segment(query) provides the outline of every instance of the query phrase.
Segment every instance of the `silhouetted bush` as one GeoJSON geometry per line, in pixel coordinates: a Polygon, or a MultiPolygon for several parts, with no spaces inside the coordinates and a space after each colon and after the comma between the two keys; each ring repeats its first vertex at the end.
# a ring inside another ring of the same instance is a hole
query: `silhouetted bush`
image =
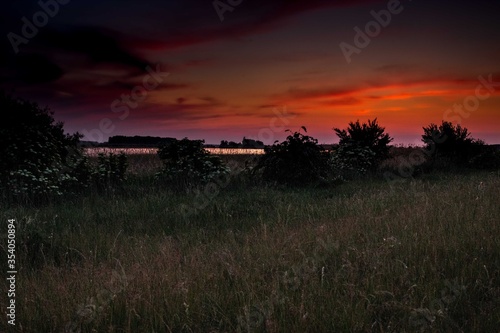
{"type": "Polygon", "coordinates": [[[389,143],[393,140],[388,133],[384,133],[386,128],[379,126],[376,118],[372,121],[370,120],[366,123],[361,124],[358,119],[355,123],[350,122],[347,129],[343,130],[334,127],[335,132],[340,139],[339,144],[340,146],[349,144],[346,148],[352,147],[353,149],[357,149],[360,147],[366,147],[375,153],[374,158],[376,161],[380,161],[388,156],[389,148],[389,143]]]}
{"type": "Polygon", "coordinates": [[[171,184],[186,186],[193,186],[205,184],[229,173],[229,169],[223,163],[219,157],[211,155],[208,151],[203,148],[204,140],[190,140],[186,138],[181,140],[175,140],[174,142],[161,146],[158,151],[158,155],[163,162],[163,169],[157,174],[157,178],[166,181],[171,184]]]}
{"type": "MultiPolygon", "coordinates": [[[[287,137],[286,140],[280,143],[275,143],[272,147],[265,148],[265,153],[253,171],[261,171],[264,180],[276,182],[281,184],[298,185],[303,185],[326,180],[328,173],[328,168],[327,164],[328,156],[318,144],[317,140],[310,136],[305,135],[299,132],[295,132],[287,137]]],[[[302,128],[306,131],[305,127],[302,128]]]]}
{"type": "Polygon", "coordinates": [[[70,135],[64,133],[62,122],[56,122],[53,117],[53,113],[46,108],[40,108],[37,104],[22,100],[0,92],[0,106],[4,113],[4,120],[0,128],[0,191],[3,197],[19,201],[41,202],[67,194],[80,192],[93,184],[99,188],[118,185],[125,179],[125,173],[127,165],[125,155],[100,155],[95,164],[91,163],[78,144],[81,137],[78,133],[70,135]]]}
{"type": "Polygon", "coordinates": [[[338,149],[332,152],[330,160],[330,164],[334,172],[334,174],[345,180],[359,177],[367,174],[369,171],[374,169],[375,163],[375,158],[376,154],[369,147],[361,146],[349,142],[339,145],[338,149]]]}
{"type": "Polygon", "coordinates": [[[382,160],[388,157],[389,148],[388,144],[393,140],[377,122],[377,118],[361,124],[359,121],[349,123],[348,128],[343,130],[336,128],[334,130],[340,140],[338,149],[332,152],[330,163],[335,173],[344,178],[354,178],[375,170],[382,160]]]}
{"type": "Polygon", "coordinates": [[[128,165],[127,161],[127,157],[123,152],[117,155],[110,152],[108,155],[102,154],[98,154],[97,160],[97,164],[95,168],[92,173],[93,180],[98,186],[102,188],[104,187],[117,186],[121,185],[126,178],[126,172],[128,165]]]}
{"type": "Polygon", "coordinates": [[[468,166],[478,169],[496,169],[500,168],[500,152],[491,147],[484,146],[481,152],[472,157],[468,162],[468,166]]]}
{"type": "Polygon", "coordinates": [[[387,179],[391,177],[395,177],[410,178],[424,174],[432,171],[429,154],[423,147],[411,146],[390,146],[389,157],[381,162],[378,166],[377,170],[377,174],[382,176],[387,179]]]}
{"type": "Polygon", "coordinates": [[[74,167],[82,157],[82,152],[77,146],[80,137],[78,133],[72,135],[64,134],[63,123],[54,121],[53,114],[46,108],[41,108],[35,103],[31,103],[0,92],[0,107],[3,112],[3,120],[0,129],[0,190],[4,196],[17,199],[31,199],[42,200],[52,196],[61,196],[70,189],[75,189],[80,181],[76,175],[71,173],[74,167]]]}
{"type": "Polygon", "coordinates": [[[459,124],[455,126],[450,122],[443,121],[441,125],[432,124],[423,128],[424,132],[422,136],[422,141],[426,144],[426,148],[430,151],[433,151],[433,159],[437,167],[453,164],[460,166],[465,166],[470,165],[471,160],[485,152],[485,145],[483,141],[473,138],[466,128],[461,127],[459,124]]]}

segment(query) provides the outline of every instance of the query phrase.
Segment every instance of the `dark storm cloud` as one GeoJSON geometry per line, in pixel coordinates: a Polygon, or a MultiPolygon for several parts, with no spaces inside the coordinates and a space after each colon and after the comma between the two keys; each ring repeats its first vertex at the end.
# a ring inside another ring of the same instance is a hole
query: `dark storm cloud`
{"type": "MultiPolygon", "coordinates": [[[[39,29],[39,33],[26,44],[20,46],[20,53],[16,57],[7,38],[3,38],[1,45],[0,84],[16,85],[43,83],[59,80],[63,74],[97,66],[123,66],[129,69],[129,75],[140,74],[151,63],[140,55],[141,51],[149,49],[170,49],[228,38],[239,37],[267,31],[279,26],[284,19],[302,12],[327,7],[351,5],[355,3],[376,2],[368,0],[348,1],[315,0],[309,1],[244,1],[231,12],[226,12],[227,19],[222,23],[212,1],[190,0],[176,2],[150,0],[141,2],[133,1],[102,1],[71,2],[56,15],[48,25],[39,29]],[[118,8],[120,15],[113,15],[118,8]],[[68,26],[67,22],[74,22],[72,26],[68,26]]],[[[34,12],[41,10],[35,2],[6,1],[3,7],[0,26],[2,35],[6,36],[10,32],[21,33],[21,17],[31,18],[34,12]]],[[[202,65],[211,61],[203,59],[184,64],[184,67],[202,65]]]]}
{"type": "MultiPolygon", "coordinates": [[[[224,21],[221,23],[219,14],[213,5],[214,1],[188,0],[174,6],[165,2],[159,3],[153,0],[149,2],[157,5],[155,12],[151,14],[147,25],[140,25],[140,31],[148,32],[149,38],[136,38],[133,42],[135,47],[145,49],[174,49],[202,43],[207,43],[222,39],[242,37],[254,34],[267,32],[283,25],[285,20],[290,17],[305,12],[330,7],[341,7],[367,3],[378,3],[382,1],[370,0],[336,0],[287,1],[283,0],[275,1],[260,0],[244,1],[232,10],[224,12],[224,21]]],[[[130,6],[129,10],[136,7],[128,2],[130,6]]]]}
{"type": "Polygon", "coordinates": [[[43,55],[39,54],[23,54],[15,57],[15,66],[17,73],[17,79],[25,82],[29,84],[45,83],[59,79],[64,73],[62,69],[56,64],[43,55]]]}
{"type": "Polygon", "coordinates": [[[5,74],[13,67],[17,70],[10,74],[18,79],[15,81],[23,81],[27,83],[41,83],[59,79],[63,73],[62,67],[69,71],[82,68],[87,68],[97,65],[118,65],[129,69],[133,75],[143,72],[146,67],[151,64],[147,61],[135,55],[123,46],[125,38],[106,30],[94,28],[67,28],[61,31],[52,29],[43,31],[23,50],[15,56],[4,56],[0,69],[0,76],[5,78],[5,74]]]}
{"type": "MultiPolygon", "coordinates": [[[[120,91],[127,90],[134,86],[133,80],[143,74],[146,67],[152,65],[143,55],[145,50],[167,50],[196,44],[213,42],[217,40],[245,36],[270,30],[279,26],[283,20],[298,13],[325,7],[340,6],[354,3],[351,1],[328,1],[324,0],[302,1],[245,1],[231,12],[226,12],[227,18],[222,23],[212,1],[190,0],[175,2],[169,1],[150,0],[146,1],[100,1],[72,2],[67,5],[26,44],[20,45],[20,52],[15,55],[7,37],[1,42],[0,88],[13,88],[28,95],[75,99],[76,94],[83,96],[86,101],[104,99],[108,95],[115,95],[120,91]],[[115,70],[120,68],[122,77],[113,79],[102,76],[102,70],[115,70]],[[69,79],[59,82],[65,74],[69,79]],[[38,83],[44,86],[35,87],[38,83]]],[[[34,2],[6,1],[2,13],[1,32],[5,37],[10,32],[21,33],[22,17],[30,18],[40,7],[34,2]]],[[[179,64],[177,69],[199,66],[210,65],[212,59],[198,59],[179,64]]],[[[189,88],[188,84],[165,84],[164,89],[178,89],[189,88]]],[[[372,2],[359,0],[355,3],[372,2]]]]}
{"type": "Polygon", "coordinates": [[[111,63],[125,65],[142,70],[151,63],[135,55],[133,55],[131,51],[126,48],[126,36],[105,29],[89,27],[75,27],[70,29],[46,31],[41,34],[40,38],[43,45],[61,50],[63,52],[72,52],[86,56],[91,63],[111,63]]]}

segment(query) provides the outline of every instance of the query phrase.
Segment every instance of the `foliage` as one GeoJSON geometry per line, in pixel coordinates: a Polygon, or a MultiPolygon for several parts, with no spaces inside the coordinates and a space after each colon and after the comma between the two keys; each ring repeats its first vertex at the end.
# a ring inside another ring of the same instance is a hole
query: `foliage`
{"type": "Polygon", "coordinates": [[[358,119],[356,122],[350,122],[347,129],[342,129],[334,128],[335,132],[340,139],[339,144],[339,148],[331,154],[330,164],[336,174],[345,179],[358,177],[376,169],[382,160],[388,157],[389,149],[388,144],[393,140],[377,122],[376,118],[372,121],[368,119],[368,123],[361,124],[358,119]]]}
{"type": "Polygon", "coordinates": [[[59,196],[63,195],[67,188],[71,188],[80,181],[71,172],[72,167],[82,154],[77,144],[81,135],[77,133],[72,135],[64,134],[63,123],[54,121],[53,113],[46,108],[41,108],[37,104],[15,98],[0,91],[0,107],[4,112],[2,124],[0,128],[0,191],[9,196],[19,198],[35,198],[39,199],[54,195],[59,196]]]}
{"type": "Polygon", "coordinates": [[[97,165],[95,169],[92,174],[94,180],[98,185],[103,186],[107,186],[118,185],[122,183],[126,178],[125,174],[128,166],[127,157],[123,152],[117,155],[112,153],[110,153],[107,155],[100,153],[97,159],[97,165]]]}
{"type": "Polygon", "coordinates": [[[6,197],[18,200],[26,200],[39,202],[54,197],[62,196],[66,194],[78,192],[94,184],[101,188],[121,183],[125,178],[125,173],[127,165],[125,154],[119,155],[99,156],[95,165],[91,163],[78,144],[81,137],[78,133],[71,135],[64,133],[63,123],[54,121],[53,112],[34,103],[15,98],[0,92],[0,106],[5,112],[5,120],[0,128],[0,192],[6,197]]]}
{"type": "Polygon", "coordinates": [[[352,179],[366,174],[370,170],[372,170],[375,164],[375,153],[369,147],[363,146],[359,146],[350,142],[339,145],[338,149],[332,152],[330,160],[330,164],[335,174],[344,179],[352,179]]]}
{"type": "Polygon", "coordinates": [[[245,137],[244,136],[241,146],[244,148],[264,148],[264,144],[262,141],[258,140],[249,139],[245,137]]]}
{"type": "Polygon", "coordinates": [[[500,152],[491,147],[484,146],[480,153],[475,155],[468,161],[468,165],[474,168],[479,169],[500,169],[500,152]]]}
{"type": "Polygon", "coordinates": [[[208,151],[203,148],[204,140],[190,140],[186,138],[180,140],[176,140],[171,143],[161,146],[158,151],[158,155],[163,162],[163,169],[157,174],[157,178],[165,180],[170,183],[179,185],[194,186],[207,183],[215,180],[220,177],[229,173],[229,169],[224,164],[219,157],[211,155],[208,151]]]}
{"type": "MultiPolygon", "coordinates": [[[[272,146],[265,149],[265,153],[254,170],[262,170],[263,179],[267,181],[274,181],[281,184],[301,185],[324,180],[327,175],[327,155],[318,144],[318,140],[312,137],[298,132],[296,132],[289,135],[286,140],[280,143],[276,143],[272,146]]],[[[306,133],[306,128],[302,127],[306,133]]]]}
{"type": "Polygon", "coordinates": [[[361,124],[358,119],[355,123],[350,122],[347,129],[334,128],[335,132],[340,139],[339,144],[342,146],[348,144],[344,149],[352,149],[356,150],[360,147],[366,147],[370,150],[375,153],[375,159],[379,161],[387,157],[389,150],[388,144],[393,140],[388,133],[384,133],[386,128],[379,126],[376,118],[372,121],[370,120],[366,123],[361,124]]]}
{"type": "Polygon", "coordinates": [[[426,148],[430,151],[434,151],[434,158],[444,158],[459,165],[466,165],[470,160],[484,151],[484,142],[473,138],[467,128],[463,128],[459,124],[455,126],[450,122],[443,121],[440,127],[433,123],[428,126],[423,128],[424,132],[422,136],[422,141],[426,144],[426,148]]]}

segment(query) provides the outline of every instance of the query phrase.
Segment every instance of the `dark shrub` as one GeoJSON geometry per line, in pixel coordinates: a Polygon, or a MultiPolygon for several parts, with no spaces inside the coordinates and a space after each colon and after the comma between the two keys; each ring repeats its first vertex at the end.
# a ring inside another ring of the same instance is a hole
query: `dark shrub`
{"type": "Polygon", "coordinates": [[[181,140],[176,140],[171,143],[161,146],[158,151],[158,155],[163,162],[163,169],[157,174],[157,178],[164,180],[171,184],[185,186],[195,186],[205,184],[225,175],[229,173],[229,169],[223,163],[219,157],[211,155],[208,151],[203,148],[204,140],[190,140],[186,138],[181,140]]]}
{"type": "Polygon", "coordinates": [[[492,147],[484,146],[481,152],[477,154],[470,159],[468,163],[469,166],[478,169],[496,169],[500,168],[500,152],[493,148],[492,147]]]}
{"type": "Polygon", "coordinates": [[[390,177],[391,174],[396,177],[409,178],[421,175],[430,172],[432,169],[429,162],[431,160],[427,151],[423,147],[411,146],[391,146],[389,153],[389,157],[380,163],[377,169],[377,173],[384,176],[384,178],[390,177]]]}
{"type": "Polygon", "coordinates": [[[473,138],[466,128],[464,128],[459,125],[454,126],[451,122],[443,121],[441,125],[432,124],[423,128],[424,132],[422,136],[422,140],[426,145],[427,151],[433,151],[434,162],[438,162],[443,165],[457,164],[455,165],[465,166],[469,164],[470,160],[484,152],[485,148],[484,142],[473,138]]]}
{"type": "Polygon", "coordinates": [[[123,152],[117,155],[112,153],[106,155],[102,153],[98,154],[97,161],[97,165],[92,170],[92,178],[96,185],[100,188],[107,188],[121,185],[126,178],[126,172],[128,165],[127,161],[127,157],[123,152]]]}
{"type": "Polygon", "coordinates": [[[355,123],[350,122],[347,129],[343,130],[336,128],[334,130],[340,140],[338,149],[332,152],[330,162],[331,166],[336,174],[343,178],[355,178],[359,176],[367,174],[368,172],[376,170],[382,160],[388,157],[389,153],[389,148],[388,144],[393,140],[377,122],[377,119],[361,124],[358,119],[355,123]]]}
{"type": "Polygon", "coordinates": [[[372,151],[375,155],[374,156],[375,160],[380,161],[388,156],[389,148],[388,144],[393,140],[388,133],[384,133],[386,128],[379,126],[376,118],[372,121],[370,120],[366,123],[361,124],[358,119],[355,123],[350,122],[347,129],[343,130],[336,128],[333,129],[340,139],[339,144],[340,146],[349,144],[346,148],[352,147],[353,149],[361,147],[366,147],[372,151]]]}
{"type": "Polygon", "coordinates": [[[34,199],[40,200],[52,196],[61,196],[69,189],[74,187],[80,180],[72,174],[72,169],[82,156],[82,152],[77,146],[80,137],[78,133],[72,135],[64,134],[63,123],[54,121],[53,114],[46,108],[40,108],[37,104],[18,99],[4,93],[0,91],[0,107],[3,112],[4,119],[0,128],[0,190],[4,195],[15,198],[34,199]]]}
{"type": "MultiPolygon", "coordinates": [[[[265,149],[265,153],[260,160],[254,171],[262,171],[262,176],[265,181],[273,181],[281,184],[298,185],[303,185],[325,180],[328,172],[327,164],[328,156],[318,144],[317,140],[310,136],[305,135],[299,132],[295,132],[287,137],[286,140],[280,143],[276,143],[272,146],[265,149]]],[[[302,128],[306,131],[305,127],[302,128]]]]}
{"type": "Polygon", "coordinates": [[[376,154],[369,147],[357,145],[349,142],[341,145],[336,150],[331,153],[330,161],[330,165],[336,175],[338,175],[342,180],[357,178],[366,174],[375,167],[376,154]]]}

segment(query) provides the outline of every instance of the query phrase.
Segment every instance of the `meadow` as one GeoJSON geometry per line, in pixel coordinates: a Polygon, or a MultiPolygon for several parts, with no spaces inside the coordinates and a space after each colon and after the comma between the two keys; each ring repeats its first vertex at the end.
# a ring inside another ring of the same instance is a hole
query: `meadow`
{"type": "MultiPolygon", "coordinates": [[[[239,174],[231,177],[228,182],[207,194],[190,191],[177,192],[155,183],[153,175],[161,163],[155,155],[129,156],[129,174],[123,188],[73,197],[37,207],[0,205],[0,214],[3,221],[14,218],[18,223],[16,234],[19,271],[17,277],[17,325],[7,327],[5,314],[0,318],[0,331],[27,332],[499,332],[500,313],[500,172],[483,171],[446,173],[435,172],[392,185],[379,178],[359,180],[327,186],[294,188],[268,186],[239,174]]],[[[224,156],[226,160],[236,159],[243,166],[246,157],[224,156]]],[[[2,238],[2,256],[6,255],[6,240],[2,238]]]]}

